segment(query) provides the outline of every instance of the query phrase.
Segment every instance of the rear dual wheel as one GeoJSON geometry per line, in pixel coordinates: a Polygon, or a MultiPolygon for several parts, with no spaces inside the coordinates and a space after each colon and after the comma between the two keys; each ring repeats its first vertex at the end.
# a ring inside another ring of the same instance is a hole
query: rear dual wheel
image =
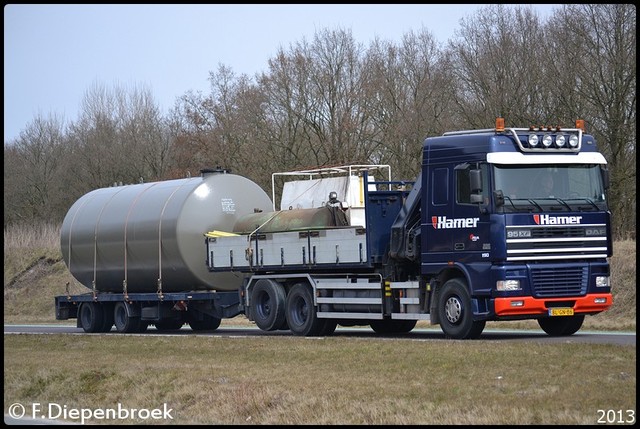
{"type": "Polygon", "coordinates": [[[114,309],[114,323],[118,332],[123,333],[137,333],[144,332],[148,326],[148,322],[141,320],[140,316],[133,316],[132,308],[128,307],[132,304],[128,304],[125,302],[116,302],[114,309]]]}
{"type": "Polygon", "coordinates": [[[320,336],[329,335],[335,331],[337,325],[337,321],[328,319],[318,318],[313,299],[313,294],[311,286],[307,283],[297,283],[291,289],[286,299],[286,318],[290,329],[294,334],[302,336],[320,336]]]}
{"type": "Polygon", "coordinates": [[[286,317],[285,313],[286,295],[283,285],[271,279],[259,279],[256,283],[251,292],[251,318],[261,330],[270,331],[281,329],[287,325],[286,317]]]}
{"type": "Polygon", "coordinates": [[[88,333],[94,333],[109,332],[114,324],[113,313],[113,306],[108,303],[104,304],[96,302],[87,302],[81,304],[78,313],[78,319],[83,330],[88,333]]]}

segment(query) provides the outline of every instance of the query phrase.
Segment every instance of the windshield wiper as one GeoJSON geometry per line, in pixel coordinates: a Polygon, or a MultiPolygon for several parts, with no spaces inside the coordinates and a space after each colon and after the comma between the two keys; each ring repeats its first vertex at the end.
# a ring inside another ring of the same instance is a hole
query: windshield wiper
{"type": "MultiPolygon", "coordinates": [[[[510,197],[505,195],[503,199],[508,200],[511,205],[513,211],[516,212],[529,212],[533,209],[532,205],[525,206],[519,205],[514,204],[514,200],[517,201],[530,201],[531,200],[519,198],[513,198],[513,199],[510,197]]],[[[537,206],[538,205],[534,203],[534,205],[536,205],[537,206]]]]}
{"type": "Polygon", "coordinates": [[[534,205],[541,211],[543,211],[542,207],[532,199],[527,199],[527,201],[534,205]]]}
{"type": "Polygon", "coordinates": [[[563,199],[555,197],[557,198],[554,199],[566,207],[568,211],[572,211],[572,209],[563,199]]]}
{"type": "Polygon", "coordinates": [[[591,209],[600,210],[600,208],[592,199],[588,198],[571,198],[567,200],[570,201],[584,201],[588,202],[591,206],[578,206],[578,210],[584,210],[591,209]]]}

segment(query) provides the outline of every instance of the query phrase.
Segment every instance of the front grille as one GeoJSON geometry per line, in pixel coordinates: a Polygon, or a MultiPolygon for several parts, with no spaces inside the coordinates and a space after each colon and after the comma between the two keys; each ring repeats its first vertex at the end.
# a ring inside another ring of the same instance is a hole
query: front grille
{"type": "Polygon", "coordinates": [[[531,266],[531,277],[533,289],[533,293],[535,297],[544,298],[582,295],[586,294],[588,283],[588,267],[548,268],[544,268],[531,266]]]}
{"type": "MultiPolygon", "coordinates": [[[[587,235],[587,226],[583,225],[569,226],[544,226],[535,225],[531,226],[507,226],[507,236],[512,238],[507,238],[507,261],[514,261],[531,262],[557,260],[582,260],[602,258],[606,258],[608,253],[606,236],[602,235],[597,236],[587,235]]],[[[589,228],[605,228],[604,224],[588,225],[589,228]]]]}
{"type": "Polygon", "coordinates": [[[538,227],[532,230],[532,238],[547,238],[562,237],[566,238],[573,237],[584,237],[585,235],[584,228],[580,227],[538,227]]]}

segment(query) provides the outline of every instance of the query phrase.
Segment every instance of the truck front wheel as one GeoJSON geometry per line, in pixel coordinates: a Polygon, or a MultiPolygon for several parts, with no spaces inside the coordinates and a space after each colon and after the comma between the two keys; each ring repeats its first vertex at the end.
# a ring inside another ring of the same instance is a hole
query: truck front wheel
{"type": "Polygon", "coordinates": [[[449,280],[443,285],[439,295],[438,312],[441,328],[447,338],[456,339],[474,339],[480,336],[485,326],[486,321],[474,321],[470,295],[463,280],[458,278],[454,278],[449,280]]]}
{"type": "Polygon", "coordinates": [[[539,326],[550,336],[569,336],[577,332],[582,326],[585,315],[573,315],[575,316],[557,317],[549,317],[538,319],[539,326]]]}

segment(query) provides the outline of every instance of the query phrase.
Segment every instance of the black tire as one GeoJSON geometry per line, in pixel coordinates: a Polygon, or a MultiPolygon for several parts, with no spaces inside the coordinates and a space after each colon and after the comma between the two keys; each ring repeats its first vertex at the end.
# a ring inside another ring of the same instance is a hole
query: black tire
{"type": "Polygon", "coordinates": [[[447,338],[454,339],[476,339],[481,335],[486,323],[485,321],[474,321],[470,295],[464,281],[458,278],[454,278],[447,281],[443,286],[439,294],[438,307],[438,312],[441,328],[447,338]]]}
{"type": "Polygon", "coordinates": [[[127,307],[129,304],[122,302],[117,302],[114,307],[114,323],[118,332],[123,333],[131,333],[144,332],[148,326],[148,322],[141,321],[140,317],[130,317],[127,307]]]}
{"type": "Polygon", "coordinates": [[[547,317],[538,319],[538,323],[545,333],[546,333],[550,336],[570,336],[577,332],[582,326],[585,316],[583,315],[573,315],[575,316],[557,317],[547,317]]]}
{"type": "Polygon", "coordinates": [[[78,316],[82,329],[87,333],[94,333],[103,332],[105,322],[104,313],[104,309],[101,304],[94,302],[85,302],[87,303],[82,303],[78,312],[78,316]]]}
{"type": "Polygon", "coordinates": [[[173,331],[181,329],[184,324],[184,321],[177,319],[164,319],[154,323],[156,330],[161,331],[173,331]]]}
{"type": "Polygon", "coordinates": [[[375,320],[370,323],[371,328],[378,334],[399,334],[408,333],[417,325],[417,320],[407,320],[389,319],[384,320],[375,320]]]}
{"type": "Polygon", "coordinates": [[[251,293],[251,312],[252,318],[260,329],[266,331],[272,331],[280,329],[286,321],[285,309],[286,303],[286,296],[284,288],[281,284],[273,280],[267,279],[261,279],[256,282],[251,293]]]}
{"type": "Polygon", "coordinates": [[[211,330],[211,331],[215,330],[219,327],[221,323],[221,319],[204,313],[201,314],[202,318],[200,319],[192,313],[188,313],[188,323],[191,329],[195,331],[202,331],[211,330]]]}
{"type": "Polygon", "coordinates": [[[287,296],[286,303],[286,317],[290,329],[295,335],[304,336],[316,336],[321,335],[323,328],[326,329],[325,323],[326,319],[318,319],[314,305],[311,286],[306,283],[298,283],[292,287],[287,296]]]}
{"type": "Polygon", "coordinates": [[[336,320],[330,319],[320,319],[325,321],[324,322],[324,323],[320,330],[321,331],[317,334],[320,336],[327,336],[332,335],[335,331],[337,327],[338,324],[336,320]]]}
{"type": "MultiPolygon", "coordinates": [[[[285,311],[285,319],[280,327],[277,328],[277,330],[289,330],[289,326],[288,323],[286,319],[286,309],[285,311]]],[[[286,308],[286,304],[285,302],[285,306],[286,308]]]]}

